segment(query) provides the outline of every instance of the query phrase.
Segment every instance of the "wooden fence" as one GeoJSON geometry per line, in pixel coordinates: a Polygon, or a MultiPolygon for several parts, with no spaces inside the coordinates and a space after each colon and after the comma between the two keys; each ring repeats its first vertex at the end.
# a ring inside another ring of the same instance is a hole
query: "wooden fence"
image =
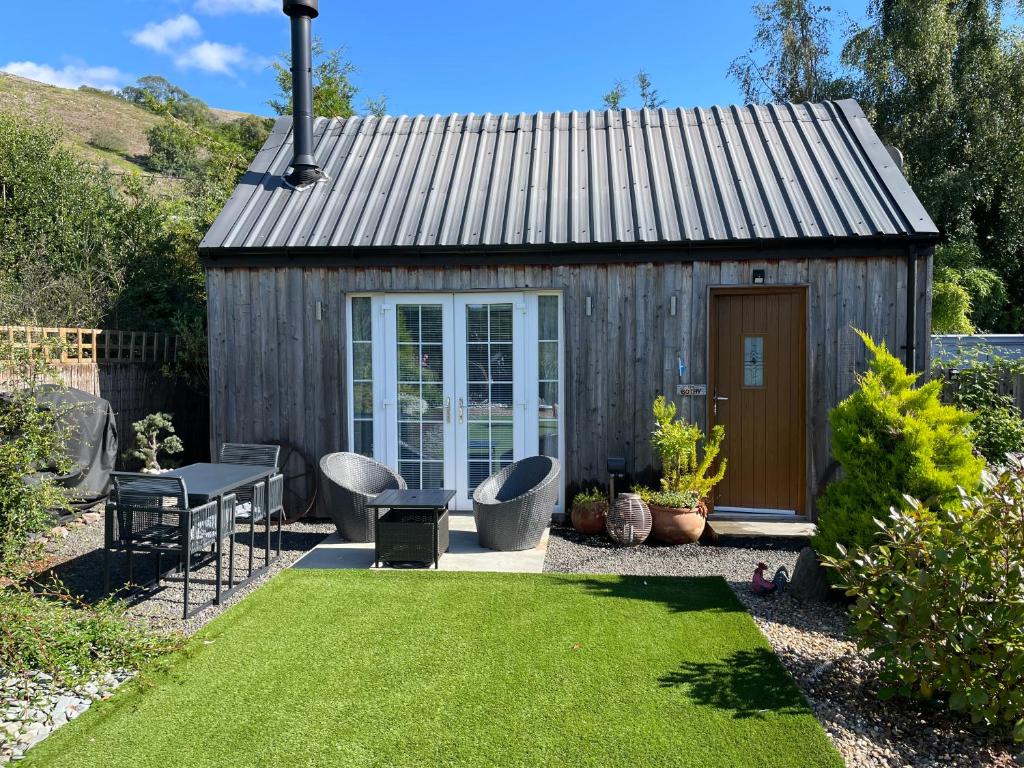
{"type": "Polygon", "coordinates": [[[168,363],[175,359],[180,341],[176,335],[162,333],[101,329],[28,327],[21,326],[0,326],[0,339],[6,342],[10,348],[33,350],[46,349],[54,362],[65,364],[119,363],[168,363]]]}
{"type": "MultiPolygon", "coordinates": [[[[132,423],[155,411],[172,413],[176,428],[185,445],[185,453],[173,458],[183,461],[206,461],[209,456],[208,393],[194,391],[165,373],[164,365],[175,360],[179,344],[178,337],[170,334],[97,329],[0,326],[0,351],[10,354],[4,347],[34,351],[45,349],[55,369],[54,382],[98,396],[110,402],[115,412],[120,440],[119,452],[126,448],[131,438],[132,423]]],[[[0,372],[0,390],[14,381],[0,372]]]]}

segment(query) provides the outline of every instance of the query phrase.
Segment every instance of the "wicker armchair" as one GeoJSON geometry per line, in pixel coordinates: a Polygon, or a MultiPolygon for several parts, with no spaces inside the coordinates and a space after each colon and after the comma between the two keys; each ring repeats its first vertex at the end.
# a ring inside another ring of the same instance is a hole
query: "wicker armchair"
{"type": "Polygon", "coordinates": [[[477,487],[473,496],[474,514],[480,545],[500,551],[516,551],[534,548],[538,545],[551,519],[558,496],[559,461],[545,456],[534,456],[511,464],[490,477],[477,487]]]}
{"type": "Polygon", "coordinates": [[[219,508],[216,500],[189,508],[186,485],[182,479],[142,474],[114,472],[112,476],[112,491],[106,507],[104,553],[104,581],[106,591],[110,592],[110,553],[116,551],[127,552],[129,583],[134,579],[133,567],[134,553],[155,553],[155,584],[162,576],[161,555],[171,554],[184,574],[184,617],[189,618],[191,571],[220,557],[222,540],[227,539],[231,542],[229,558],[229,585],[233,584],[233,540],[236,498],[233,493],[223,496],[219,508]]]}
{"type": "Polygon", "coordinates": [[[327,513],[335,524],[340,535],[351,542],[373,542],[374,538],[375,511],[366,508],[366,503],[385,490],[408,488],[405,480],[390,468],[365,456],[352,453],[332,453],[320,459],[320,485],[327,513]]]}

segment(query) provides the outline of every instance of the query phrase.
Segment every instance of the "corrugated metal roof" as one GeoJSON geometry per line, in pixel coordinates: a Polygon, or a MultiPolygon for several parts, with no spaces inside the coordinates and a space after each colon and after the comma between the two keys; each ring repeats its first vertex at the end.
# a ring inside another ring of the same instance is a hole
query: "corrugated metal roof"
{"type": "Polygon", "coordinates": [[[315,124],[316,153],[330,180],[300,192],[282,182],[292,154],[291,120],[282,118],[200,247],[206,253],[220,249],[481,249],[517,246],[732,242],[783,239],[935,236],[937,229],[855,101],[695,109],[520,114],[318,119],[315,124]]]}

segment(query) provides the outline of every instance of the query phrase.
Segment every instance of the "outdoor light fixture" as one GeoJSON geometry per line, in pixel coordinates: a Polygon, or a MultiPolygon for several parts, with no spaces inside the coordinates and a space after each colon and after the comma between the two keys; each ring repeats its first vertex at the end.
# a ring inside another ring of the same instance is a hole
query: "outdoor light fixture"
{"type": "Polygon", "coordinates": [[[586,316],[590,317],[592,313],[592,304],[591,297],[587,296],[585,299],[585,310],[586,316]]]}
{"type": "Polygon", "coordinates": [[[624,457],[607,457],[607,467],[609,475],[609,492],[611,505],[615,503],[615,477],[623,477],[626,473],[626,461],[624,457]]]}
{"type": "Polygon", "coordinates": [[[765,270],[761,269],[754,269],[753,272],[753,284],[765,284],[765,270]]]}
{"type": "Polygon", "coordinates": [[[670,298],[670,315],[675,317],[677,309],[677,299],[674,293],[670,298]]]}

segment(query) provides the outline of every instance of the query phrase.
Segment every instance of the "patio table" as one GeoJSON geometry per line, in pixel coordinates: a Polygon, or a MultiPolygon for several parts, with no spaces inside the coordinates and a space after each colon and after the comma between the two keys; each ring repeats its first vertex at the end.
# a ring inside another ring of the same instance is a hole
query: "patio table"
{"type": "Polygon", "coordinates": [[[447,551],[449,542],[448,519],[448,505],[457,492],[444,489],[391,489],[383,492],[367,503],[365,507],[376,510],[375,523],[375,568],[382,562],[420,562],[428,564],[432,561],[437,570],[440,556],[447,551]],[[383,514],[379,513],[382,508],[388,510],[383,514]]]}
{"type": "MultiPolygon", "coordinates": [[[[269,479],[278,471],[277,467],[269,466],[220,463],[195,463],[165,473],[166,476],[177,477],[183,479],[187,488],[190,504],[206,502],[217,499],[218,509],[224,495],[239,487],[265,480],[269,485],[269,479]]],[[[216,580],[214,604],[220,604],[223,599],[230,596],[240,584],[235,586],[233,576],[234,569],[233,538],[230,546],[229,577],[229,588],[225,594],[222,589],[223,534],[221,517],[218,513],[216,580]]]]}

